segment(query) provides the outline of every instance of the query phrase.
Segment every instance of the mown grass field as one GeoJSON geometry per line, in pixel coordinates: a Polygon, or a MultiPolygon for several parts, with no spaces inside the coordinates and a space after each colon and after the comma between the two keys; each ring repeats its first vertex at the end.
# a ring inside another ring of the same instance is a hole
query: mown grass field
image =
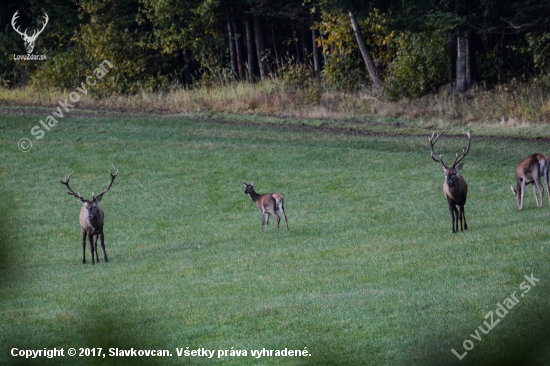
{"type": "MultiPolygon", "coordinates": [[[[44,115],[0,115],[0,224],[0,364],[73,365],[108,364],[179,365],[185,364],[318,365],[550,365],[550,308],[550,208],[547,195],[542,209],[537,208],[529,187],[523,212],[519,212],[509,187],[514,181],[515,164],[536,151],[550,153],[545,142],[474,138],[462,172],[470,187],[466,208],[469,230],[452,235],[448,208],[442,193],[443,176],[441,167],[430,159],[427,137],[375,137],[286,130],[271,126],[249,126],[188,120],[184,117],[64,118],[25,154],[16,145],[44,115]],[[105,212],[105,239],[110,262],[92,266],[87,246],[87,264],[83,264],[78,220],[79,204],[58,181],[73,171],[71,187],[87,197],[106,188],[112,163],[120,173],[100,205],[105,212]],[[13,349],[77,348],[168,349],[173,357],[116,358],[72,357],[28,360],[10,355],[11,350],[13,349]],[[264,235],[257,207],[245,196],[239,182],[253,180],[259,193],[278,192],[284,196],[290,231],[274,232],[274,219],[264,235]],[[492,311],[515,291],[520,301],[479,341],[470,337],[492,311]],[[247,351],[247,357],[177,357],[176,348],[247,351]],[[308,350],[310,357],[252,357],[250,351],[264,349],[308,350]],[[521,283],[532,274],[541,281],[521,298],[521,283]],[[450,350],[463,353],[466,338],[475,345],[461,361],[450,350]]],[[[465,140],[442,136],[436,146],[448,162],[465,146],[465,140]]]]}

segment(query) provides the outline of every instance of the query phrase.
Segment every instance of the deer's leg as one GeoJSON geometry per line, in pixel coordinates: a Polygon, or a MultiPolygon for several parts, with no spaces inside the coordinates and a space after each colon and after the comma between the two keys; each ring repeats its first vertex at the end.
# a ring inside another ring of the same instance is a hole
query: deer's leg
{"type": "MultiPolygon", "coordinates": [[[[460,223],[460,230],[462,231],[466,229],[467,227],[464,214],[464,206],[459,206],[459,211],[458,216],[460,223]]],[[[458,226],[457,229],[458,231],[458,226]]]]}
{"type": "Polygon", "coordinates": [[[456,231],[458,231],[458,224],[460,221],[460,231],[463,231],[464,229],[462,225],[462,207],[458,206],[458,217],[456,221],[456,231]]]}
{"type": "Polygon", "coordinates": [[[461,208],[462,217],[464,221],[464,230],[467,230],[467,224],[465,216],[465,209],[463,205],[461,208]]]}
{"type": "Polygon", "coordinates": [[[540,206],[537,207],[542,207],[543,205],[544,188],[540,180],[540,176],[537,176],[535,181],[538,189],[539,191],[540,202],[540,206]]]}
{"type": "Polygon", "coordinates": [[[526,185],[525,183],[525,179],[522,179],[521,184],[520,201],[520,208],[518,209],[522,210],[523,206],[524,198],[525,189],[526,185]]]}
{"type": "Polygon", "coordinates": [[[94,250],[96,259],[96,263],[99,263],[98,252],[98,245],[99,235],[101,234],[95,234],[94,237],[94,250]]]}
{"type": "Polygon", "coordinates": [[[286,215],[284,211],[284,208],[282,203],[279,203],[279,210],[282,214],[285,222],[286,224],[287,231],[289,231],[288,223],[286,215]]]}
{"type": "Polygon", "coordinates": [[[274,215],[277,221],[277,226],[276,230],[278,233],[281,218],[280,217],[277,213],[276,210],[273,210],[272,214],[274,215]]]}
{"type": "Polygon", "coordinates": [[[261,218],[262,222],[262,232],[264,232],[264,222],[265,224],[264,212],[260,211],[261,218]]]}
{"type": "Polygon", "coordinates": [[[532,187],[533,193],[534,194],[537,206],[537,207],[541,207],[541,203],[540,205],[537,195],[536,189],[539,188],[539,194],[540,192],[539,182],[535,181],[532,183],[532,187]]]}
{"type": "Polygon", "coordinates": [[[83,228],[82,231],[82,238],[83,256],[83,262],[85,265],[86,261],[85,256],[86,240],[87,234],[85,230],[83,228]]]}
{"type": "Polygon", "coordinates": [[[95,264],[94,251],[94,239],[92,234],[88,234],[88,238],[91,250],[92,265],[93,264],[95,264]]]}
{"type": "Polygon", "coordinates": [[[543,205],[544,190],[544,186],[543,185],[540,181],[539,179],[540,201],[541,199],[540,206],[541,208],[543,205]]]}
{"type": "Polygon", "coordinates": [[[549,183],[548,170],[548,166],[546,166],[544,171],[543,174],[544,183],[546,184],[546,189],[549,200],[550,203],[550,192],[549,183]]]}
{"type": "Polygon", "coordinates": [[[264,212],[265,218],[266,231],[268,231],[269,219],[270,217],[268,212],[266,212],[268,211],[264,212]]]}
{"type": "Polygon", "coordinates": [[[458,217],[456,217],[456,231],[455,228],[455,213],[457,210],[455,206],[453,204],[449,203],[449,208],[451,216],[452,228],[452,233],[456,233],[458,230],[458,217]]]}
{"type": "Polygon", "coordinates": [[[456,206],[457,205],[453,205],[454,218],[455,222],[455,232],[456,234],[459,230],[459,212],[456,206]]]}
{"type": "MultiPolygon", "coordinates": [[[[538,169],[535,169],[533,172],[533,182],[532,180],[533,188],[533,194],[535,197],[535,201],[537,201],[537,207],[541,207],[542,206],[542,202],[539,203],[539,200],[537,196],[537,187],[540,191],[541,186],[540,181],[540,174],[538,169]]],[[[539,193],[540,196],[540,192],[539,193]]]]}
{"type": "MultiPolygon", "coordinates": [[[[101,242],[101,246],[103,251],[104,257],[104,261],[107,262],[108,262],[108,259],[106,253],[104,241],[104,234],[102,233],[100,234],[99,234],[101,242]]],[[[97,251],[97,248],[96,249],[97,251]]]]}

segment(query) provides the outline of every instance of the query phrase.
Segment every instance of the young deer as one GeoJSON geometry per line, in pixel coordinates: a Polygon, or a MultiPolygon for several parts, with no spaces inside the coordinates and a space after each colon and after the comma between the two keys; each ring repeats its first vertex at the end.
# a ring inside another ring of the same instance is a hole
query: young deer
{"type": "Polygon", "coordinates": [[[471,138],[469,132],[463,132],[467,138],[468,142],[467,150],[464,150],[462,155],[459,159],[457,154],[454,162],[451,168],[447,167],[441,159],[441,157],[437,157],[434,151],[433,147],[442,132],[436,135],[434,134],[429,138],[432,159],[442,165],[445,177],[445,182],[443,186],[443,192],[448,202],[452,224],[452,232],[455,233],[458,231],[458,222],[460,219],[460,230],[467,230],[467,225],[464,210],[464,206],[466,202],[468,186],[464,178],[457,173],[462,169],[463,164],[457,165],[467,154],[470,148],[471,138]],[[459,205],[459,210],[455,207],[459,205]]]}
{"type": "Polygon", "coordinates": [[[287,232],[289,229],[286,215],[284,211],[283,198],[280,194],[276,193],[266,194],[259,194],[255,192],[254,188],[254,183],[252,180],[251,185],[240,181],[240,183],[245,189],[244,194],[249,195],[252,200],[257,206],[259,208],[262,220],[262,233],[264,230],[264,222],[267,229],[269,218],[269,213],[276,217],[277,223],[277,233],[279,229],[280,218],[276,211],[281,211],[284,218],[286,224],[287,232]]]}
{"type": "Polygon", "coordinates": [[[104,242],[103,224],[104,224],[104,211],[98,207],[98,203],[101,201],[103,194],[110,190],[118,171],[113,164],[114,174],[109,173],[111,176],[111,180],[106,190],[97,195],[92,197],[91,201],[74,192],[69,185],[69,180],[73,173],[60,182],[66,186],[69,191],[68,194],[79,198],[83,206],[80,211],[79,220],[81,226],[83,254],[83,263],[86,263],[85,255],[86,237],[87,236],[90,244],[92,260],[92,265],[99,261],[97,247],[97,241],[100,237],[105,262],[108,262],[104,242]],[[94,252],[96,260],[94,262],[94,252]]]}
{"type": "Polygon", "coordinates": [[[525,189],[526,185],[532,184],[533,192],[537,205],[537,207],[542,207],[543,203],[544,188],[540,181],[543,176],[550,202],[550,191],[548,187],[549,177],[548,178],[549,161],[548,157],[540,153],[536,153],[521,161],[517,166],[515,175],[516,177],[516,190],[511,185],[511,189],[515,196],[519,210],[522,210],[523,206],[525,189]],[[536,192],[536,188],[539,188],[540,201],[540,205],[536,192]]]}

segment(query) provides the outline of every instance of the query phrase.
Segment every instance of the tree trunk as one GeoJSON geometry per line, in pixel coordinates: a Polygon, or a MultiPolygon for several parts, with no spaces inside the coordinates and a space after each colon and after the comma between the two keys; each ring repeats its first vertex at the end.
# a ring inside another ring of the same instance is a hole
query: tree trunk
{"type": "Polygon", "coordinates": [[[244,51],[244,47],[242,33],[241,29],[238,28],[234,20],[233,22],[233,26],[236,39],[236,49],[237,57],[238,73],[241,78],[244,74],[244,63],[245,65],[244,56],[245,52],[244,51]]]}
{"type": "Polygon", "coordinates": [[[277,44],[275,36],[274,24],[272,22],[271,27],[271,33],[273,48],[274,56],[275,60],[279,61],[277,49],[277,44]]]}
{"type": "Polygon", "coordinates": [[[266,80],[268,76],[268,71],[265,58],[266,44],[264,17],[254,16],[254,29],[256,44],[256,48],[258,63],[260,74],[261,80],[266,80]]]}
{"type": "Polygon", "coordinates": [[[236,48],[237,64],[237,69],[239,77],[242,77],[244,74],[244,63],[245,65],[244,56],[244,47],[242,33],[242,28],[237,26],[237,24],[241,24],[235,21],[235,16],[232,7],[231,10],[231,24],[233,28],[233,32],[235,39],[236,48]]]}
{"type": "Polygon", "coordinates": [[[320,33],[322,47],[323,59],[325,65],[327,62],[327,55],[326,44],[323,33],[320,33]]]}
{"type": "Polygon", "coordinates": [[[457,38],[457,46],[456,69],[456,74],[455,93],[459,94],[464,92],[468,90],[471,85],[472,81],[471,74],[470,61],[469,40],[468,36],[458,35],[457,38]]]}
{"type": "Polygon", "coordinates": [[[255,40],[253,29],[253,24],[251,15],[247,15],[245,19],[245,25],[246,37],[247,49],[248,71],[249,77],[252,82],[258,74],[258,63],[256,55],[255,40]]]}
{"type": "Polygon", "coordinates": [[[354,15],[350,10],[349,15],[350,19],[356,38],[357,42],[370,77],[374,86],[378,91],[383,89],[382,81],[377,71],[367,46],[357,22],[354,15]]]}
{"type": "Polygon", "coordinates": [[[309,39],[307,32],[309,31],[306,29],[301,29],[300,34],[301,51],[303,58],[303,63],[307,65],[308,63],[309,65],[309,55],[311,54],[310,50],[308,46],[309,46],[308,37],[309,39]]]}
{"type": "Polygon", "coordinates": [[[294,23],[291,19],[292,37],[295,48],[296,56],[296,61],[300,63],[303,63],[302,53],[300,50],[299,42],[298,41],[297,37],[297,33],[294,26],[294,23]]]}
{"type": "Polygon", "coordinates": [[[232,25],[232,21],[230,17],[229,11],[230,10],[226,9],[227,21],[227,25],[229,44],[230,62],[232,74],[236,79],[238,76],[238,71],[237,56],[235,42],[235,38],[232,25]]]}
{"type": "Polygon", "coordinates": [[[191,86],[192,82],[191,69],[191,54],[190,50],[187,48],[183,51],[184,66],[183,70],[184,74],[184,84],[187,86],[191,86]]]}
{"type": "Polygon", "coordinates": [[[319,74],[321,71],[321,51],[319,47],[318,48],[317,40],[319,37],[319,32],[317,29],[313,29],[312,32],[313,52],[314,70],[315,74],[319,74]]]}
{"type": "Polygon", "coordinates": [[[454,33],[449,33],[448,38],[447,46],[449,53],[450,57],[451,69],[451,79],[455,81],[456,79],[456,75],[457,57],[456,53],[458,47],[457,46],[457,35],[454,33]]]}

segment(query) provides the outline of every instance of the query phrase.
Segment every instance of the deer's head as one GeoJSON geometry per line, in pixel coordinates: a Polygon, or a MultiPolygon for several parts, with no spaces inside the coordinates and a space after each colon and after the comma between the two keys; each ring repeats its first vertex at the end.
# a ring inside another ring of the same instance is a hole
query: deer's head
{"type": "Polygon", "coordinates": [[[104,191],[97,195],[92,196],[91,200],[87,199],[79,194],[74,192],[69,186],[69,182],[70,178],[74,172],[69,175],[65,180],[60,180],[60,182],[66,186],[69,191],[68,194],[77,197],[83,205],[87,212],[87,218],[90,222],[96,217],[99,211],[98,203],[101,201],[103,194],[107,192],[111,187],[119,171],[113,166],[114,170],[114,174],[109,172],[111,176],[110,182],[108,186],[104,191]]]}
{"type": "Polygon", "coordinates": [[[467,138],[468,142],[468,146],[463,152],[462,156],[459,159],[457,154],[454,162],[451,167],[447,167],[441,158],[436,155],[433,148],[434,144],[442,133],[435,135],[435,132],[429,139],[432,159],[437,162],[440,163],[444,171],[445,179],[445,183],[449,186],[453,186],[456,180],[458,173],[462,168],[464,164],[458,164],[467,154],[470,148],[471,138],[469,132],[464,132],[464,134],[467,138]]]}
{"type": "Polygon", "coordinates": [[[240,182],[240,183],[245,189],[244,194],[250,194],[254,192],[254,183],[252,180],[251,184],[248,184],[244,182],[240,182]]]}
{"type": "Polygon", "coordinates": [[[20,34],[24,41],[26,50],[28,54],[32,53],[34,48],[37,37],[42,33],[47,24],[49,19],[47,14],[45,12],[44,20],[42,28],[38,31],[34,30],[33,34],[29,36],[26,28],[24,32],[19,31],[19,26],[16,27],[15,23],[18,16],[18,11],[16,11],[12,18],[11,24],[14,30],[19,34],[20,34]]]}
{"type": "Polygon", "coordinates": [[[455,168],[444,168],[445,182],[448,186],[453,186],[456,180],[457,174],[458,176],[458,171],[462,169],[463,165],[464,164],[461,164],[455,168]]]}
{"type": "Polygon", "coordinates": [[[88,213],[87,218],[90,222],[91,221],[96,217],[99,210],[98,204],[102,197],[103,196],[98,196],[100,197],[94,197],[93,200],[81,199],[81,201],[87,212],[88,213]]]}

